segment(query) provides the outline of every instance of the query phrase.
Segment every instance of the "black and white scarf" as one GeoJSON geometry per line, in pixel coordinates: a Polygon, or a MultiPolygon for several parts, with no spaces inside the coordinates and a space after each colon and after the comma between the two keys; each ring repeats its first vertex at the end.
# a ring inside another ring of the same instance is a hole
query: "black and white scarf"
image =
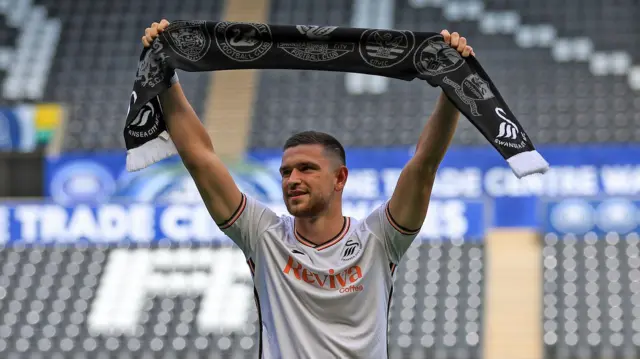
{"type": "Polygon", "coordinates": [[[130,100],[124,132],[127,154],[127,169],[133,172],[178,153],[167,131],[158,95],[169,88],[176,69],[192,72],[243,69],[295,69],[362,73],[410,81],[416,78],[424,80],[433,87],[439,86],[460,111],[483,135],[508,163],[518,178],[535,173],[545,173],[550,166],[539,153],[485,71],[474,56],[464,58],[447,44],[439,33],[308,25],[274,25],[257,23],[177,20],[172,22],[150,47],[142,50],[130,100]]]}

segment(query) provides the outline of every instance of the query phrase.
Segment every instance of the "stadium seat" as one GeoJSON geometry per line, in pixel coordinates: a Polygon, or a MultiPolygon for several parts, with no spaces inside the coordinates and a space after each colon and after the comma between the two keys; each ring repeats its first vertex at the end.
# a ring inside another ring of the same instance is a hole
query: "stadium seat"
{"type": "MultiPolygon", "coordinates": [[[[156,244],[114,245],[14,245],[0,248],[0,357],[59,358],[91,359],[96,358],[199,358],[256,358],[259,342],[259,323],[251,288],[248,293],[252,297],[245,321],[237,330],[202,330],[208,319],[203,297],[195,290],[172,291],[160,286],[157,291],[150,289],[140,302],[137,321],[131,333],[118,332],[119,316],[131,303],[130,298],[108,297],[113,289],[107,284],[116,276],[116,286],[126,286],[121,266],[117,261],[118,252],[131,253],[149,248],[156,253],[156,262],[170,263],[164,266],[157,264],[153,273],[146,274],[143,278],[153,288],[154,273],[169,276],[178,273],[193,273],[199,263],[188,262],[198,252],[201,263],[209,264],[210,256],[204,255],[226,248],[206,243],[182,245],[161,242],[156,244]],[[113,300],[112,311],[106,313],[112,320],[101,317],[101,297],[113,300]],[[176,265],[181,259],[181,252],[184,265],[176,265]],[[204,312],[205,319],[198,315],[204,312]]],[[[391,358],[481,358],[484,263],[482,239],[416,242],[409,250],[397,270],[389,317],[389,341],[391,358]]],[[[242,285],[250,286],[248,267],[246,279],[242,285]]],[[[198,282],[194,279],[189,282],[195,288],[198,282]]],[[[223,299],[229,293],[216,293],[223,299]]],[[[204,276],[205,286],[210,284],[204,276]]]]}
{"type": "Polygon", "coordinates": [[[482,336],[482,303],[484,295],[484,261],[482,241],[467,238],[456,240],[435,240],[412,246],[406,255],[402,266],[397,270],[390,316],[390,352],[392,358],[423,358],[440,357],[481,358],[482,336]]]}
{"type": "MultiPolygon", "coordinates": [[[[627,76],[631,65],[640,62],[640,52],[635,44],[640,25],[636,20],[640,11],[633,0],[620,0],[617,8],[602,0],[590,0],[581,5],[579,15],[572,11],[573,4],[558,4],[549,0],[530,3],[506,0],[469,1],[464,4],[428,0],[397,0],[392,21],[394,28],[437,32],[444,27],[464,34],[477,51],[479,59],[516,115],[536,143],[628,142],[640,140],[640,132],[633,127],[639,122],[637,92],[630,88],[627,76]],[[579,62],[567,61],[567,56],[581,57],[579,62]]],[[[164,2],[149,10],[142,1],[97,1],[79,5],[74,1],[35,0],[34,5],[44,5],[49,15],[61,20],[62,32],[42,100],[59,102],[69,106],[69,130],[64,142],[64,149],[123,148],[121,128],[140,48],[139,33],[151,22],[160,18],[195,18],[218,19],[221,13],[221,1],[205,2],[196,1],[164,2]],[[89,105],[94,111],[79,110],[89,105]],[[100,32],[100,37],[89,36],[100,32]]],[[[346,74],[267,70],[261,73],[250,138],[249,147],[280,147],[285,138],[295,131],[312,128],[335,133],[347,146],[413,145],[440,91],[421,81],[406,82],[392,79],[382,94],[353,94],[346,88],[346,74]]],[[[353,1],[332,1],[306,4],[285,0],[271,1],[269,22],[283,24],[324,24],[352,26],[353,1]]],[[[203,75],[185,74],[180,78],[197,113],[203,113],[208,77],[203,75]]],[[[456,144],[475,145],[487,142],[469,122],[463,119],[454,140],[456,144]]],[[[0,49],[11,46],[18,32],[0,14],[0,49]]],[[[0,68],[0,79],[7,75],[0,68]]]]}
{"type": "Polygon", "coordinates": [[[543,248],[544,274],[544,315],[543,320],[545,353],[547,358],[581,357],[623,358],[640,356],[640,287],[637,282],[640,278],[639,239],[636,232],[626,236],[611,232],[603,238],[591,233],[582,236],[569,235],[562,237],[552,234],[545,235],[543,248]]]}
{"type": "MultiPolygon", "coordinates": [[[[93,1],[89,2],[48,0],[34,0],[33,6],[43,5],[51,17],[59,18],[62,25],[62,31],[42,101],[59,102],[68,108],[68,128],[63,145],[64,150],[82,150],[123,148],[122,129],[135,74],[138,57],[142,48],[140,39],[145,28],[161,18],[174,19],[219,19],[222,1],[166,1],[149,7],[147,2],[137,0],[93,1]]],[[[181,78],[187,97],[191,100],[196,111],[202,113],[209,77],[195,74],[184,74],[181,78]]],[[[18,31],[8,25],[0,14],[0,50],[6,42],[9,46],[18,31]]],[[[0,66],[0,81],[4,74],[0,66]]],[[[8,101],[0,98],[0,104],[8,101]]]]}
{"type": "MultiPolygon", "coordinates": [[[[639,133],[628,126],[637,119],[637,94],[629,86],[626,75],[629,63],[638,63],[640,54],[634,45],[639,31],[637,19],[639,9],[628,1],[615,8],[603,0],[590,1],[581,6],[580,16],[574,15],[573,5],[544,1],[529,4],[516,1],[468,1],[461,7],[455,2],[404,0],[396,2],[394,28],[428,31],[438,31],[444,28],[459,32],[468,38],[484,67],[513,111],[536,143],[637,142],[639,133]],[[595,75],[587,62],[565,62],[554,52],[563,50],[587,56],[593,51],[627,51],[631,58],[612,53],[604,53],[601,63],[612,66],[615,75],[595,75]],[[560,50],[550,48],[554,36],[563,39],[578,37],[576,41],[557,46],[560,50]],[[528,32],[521,29],[520,24],[533,27],[528,32]],[[530,46],[531,41],[547,44],[543,46],[530,46]],[[493,28],[506,30],[496,33],[493,28]]],[[[312,74],[300,71],[263,71],[251,139],[251,147],[279,147],[291,133],[311,127],[320,130],[328,130],[350,146],[412,145],[435,102],[439,91],[418,80],[408,83],[392,79],[384,94],[351,94],[345,87],[345,75],[333,73],[312,74]],[[286,111],[274,104],[284,99],[290,103],[286,111]]],[[[273,1],[271,16],[274,22],[327,24],[349,26],[353,10],[341,3],[328,2],[332,9],[342,9],[340,13],[304,6],[293,5],[290,1],[273,1]]],[[[470,145],[485,144],[486,140],[463,118],[454,140],[455,144],[470,145]]]]}

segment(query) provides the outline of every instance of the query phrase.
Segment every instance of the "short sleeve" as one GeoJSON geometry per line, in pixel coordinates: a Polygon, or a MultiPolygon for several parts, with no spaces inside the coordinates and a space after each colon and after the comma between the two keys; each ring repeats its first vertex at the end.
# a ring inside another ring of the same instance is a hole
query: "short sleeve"
{"type": "Polygon", "coordinates": [[[243,193],[241,203],[231,217],[226,221],[218,225],[221,231],[237,244],[244,253],[249,257],[253,256],[256,243],[267,229],[280,222],[279,216],[264,204],[249,196],[243,193]]]}
{"type": "Polygon", "coordinates": [[[420,228],[416,229],[408,229],[401,226],[394,220],[389,211],[389,205],[387,201],[375,209],[365,220],[367,226],[372,233],[383,241],[389,260],[396,265],[400,262],[403,256],[417,236],[420,232],[420,228]]]}

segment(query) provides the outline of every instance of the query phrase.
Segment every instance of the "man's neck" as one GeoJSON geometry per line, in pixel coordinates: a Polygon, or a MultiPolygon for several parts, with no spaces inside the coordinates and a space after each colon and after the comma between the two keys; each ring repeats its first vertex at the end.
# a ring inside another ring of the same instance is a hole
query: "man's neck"
{"type": "Polygon", "coordinates": [[[317,245],[320,245],[330,240],[336,236],[342,231],[345,221],[344,217],[340,211],[333,214],[329,214],[317,217],[307,218],[295,217],[295,229],[298,234],[308,241],[317,245]]]}

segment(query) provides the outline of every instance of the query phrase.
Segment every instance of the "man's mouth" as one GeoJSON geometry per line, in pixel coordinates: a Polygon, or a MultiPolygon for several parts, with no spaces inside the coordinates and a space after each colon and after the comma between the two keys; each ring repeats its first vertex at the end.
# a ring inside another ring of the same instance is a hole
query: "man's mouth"
{"type": "Polygon", "coordinates": [[[296,199],[300,198],[308,193],[300,191],[293,191],[295,192],[290,192],[288,195],[290,199],[296,199]]]}

